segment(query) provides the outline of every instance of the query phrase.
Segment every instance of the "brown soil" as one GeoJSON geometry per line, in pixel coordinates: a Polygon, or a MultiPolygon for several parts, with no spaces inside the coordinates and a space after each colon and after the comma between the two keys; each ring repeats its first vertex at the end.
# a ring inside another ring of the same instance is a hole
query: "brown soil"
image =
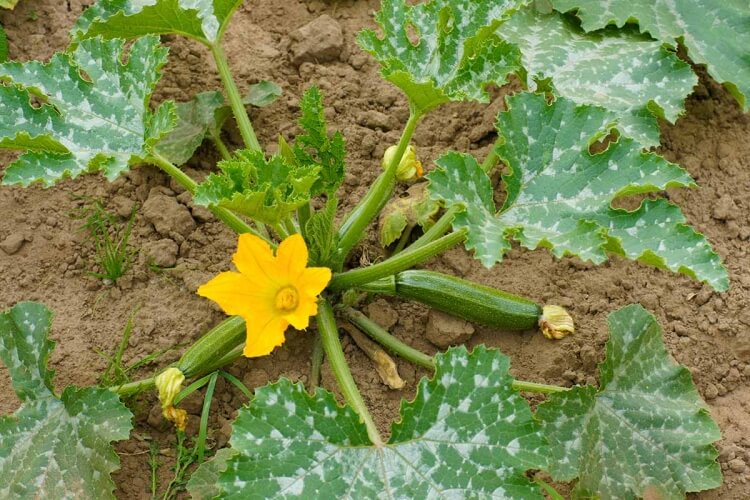
{"type": "MultiPolygon", "coordinates": [[[[553,345],[536,333],[510,333],[479,326],[468,343],[495,346],[512,357],[514,375],[520,378],[563,385],[594,381],[606,338],[606,314],[624,305],[638,301],[656,314],[665,330],[666,343],[677,360],[689,367],[724,434],[718,448],[726,482],[720,489],[702,494],[700,498],[740,499],[750,497],[750,334],[748,244],[750,233],[750,202],[741,194],[750,192],[750,121],[721,87],[705,77],[687,104],[688,114],[675,125],[663,124],[662,154],[686,167],[700,184],[700,189],[669,192],[669,196],[683,207],[690,222],[707,236],[730,268],[732,291],[719,295],[689,279],[618,259],[598,267],[572,259],[555,260],[548,252],[514,249],[502,264],[488,271],[464,252],[456,249],[435,260],[429,267],[479,281],[544,302],[555,302],[570,308],[579,324],[576,335],[553,345]]],[[[212,304],[194,294],[197,286],[227,267],[236,239],[222,224],[193,209],[195,230],[189,222],[183,234],[160,235],[139,209],[132,244],[135,248],[179,249],[175,269],[158,272],[149,269],[143,250],[134,268],[115,286],[106,286],[87,274],[93,254],[69,213],[81,205],[80,196],[102,198],[111,209],[126,210],[133,202],[141,207],[150,196],[177,197],[171,213],[182,218],[190,204],[181,190],[156,170],[144,166],[109,185],[96,175],[65,182],[52,190],[0,188],[0,241],[23,239],[21,249],[9,255],[0,249],[0,305],[3,309],[21,300],[41,300],[56,312],[51,336],[58,343],[50,364],[57,370],[56,386],[94,384],[106,363],[95,351],[113,352],[130,313],[138,308],[126,363],[175,344],[187,344],[224,317],[212,304]]],[[[330,125],[343,131],[349,143],[349,172],[342,190],[344,209],[352,205],[376,176],[383,150],[396,141],[407,114],[406,103],[397,90],[378,77],[378,66],[358,49],[354,41],[357,30],[372,24],[370,13],[378,7],[378,1],[287,1],[255,0],[239,10],[226,37],[226,50],[241,86],[266,78],[284,86],[284,96],[270,107],[251,113],[262,143],[272,149],[278,132],[293,138],[300,94],[313,82],[323,88],[330,125]],[[325,13],[339,22],[346,42],[337,60],[323,64],[307,62],[296,68],[291,62],[289,33],[325,13]]],[[[67,45],[67,31],[88,1],[23,0],[13,12],[0,12],[14,59],[47,58],[67,45]]],[[[492,140],[493,115],[503,106],[500,90],[491,105],[447,105],[431,116],[418,129],[415,140],[426,165],[448,148],[473,152],[482,158],[492,140]]],[[[149,441],[155,439],[161,449],[160,485],[166,485],[174,457],[173,434],[161,418],[153,395],[139,403],[132,439],[117,446],[123,466],[115,475],[119,498],[148,498],[150,478],[147,462],[149,441]]],[[[169,37],[171,56],[156,99],[186,100],[199,91],[219,87],[207,50],[195,43],[169,37]]],[[[237,362],[229,369],[253,388],[282,376],[307,382],[313,335],[291,332],[285,345],[267,358],[237,362]]],[[[407,388],[397,391],[387,389],[376,376],[369,361],[347,336],[343,339],[356,379],[382,428],[397,415],[400,398],[412,396],[416,382],[425,372],[399,360],[398,364],[407,388]]],[[[431,352],[436,350],[424,337],[429,312],[423,307],[394,300],[380,300],[368,307],[371,314],[397,322],[391,331],[415,347],[431,352]]],[[[233,414],[246,401],[238,392],[220,383],[212,416],[210,445],[226,444],[233,414]]],[[[204,177],[217,157],[207,144],[186,169],[192,176],[204,177]]],[[[18,406],[5,369],[0,369],[0,413],[7,414],[18,406]]],[[[376,260],[381,253],[373,235],[360,251],[362,262],[376,260]]],[[[191,432],[197,427],[200,399],[187,400],[191,432]]],[[[177,348],[141,372],[144,376],[180,356],[177,348]]],[[[229,129],[226,140],[236,145],[240,143],[236,130],[229,129]]],[[[331,374],[324,368],[324,386],[334,388],[331,374]]],[[[7,165],[13,155],[0,152],[0,164],[7,165]]]]}

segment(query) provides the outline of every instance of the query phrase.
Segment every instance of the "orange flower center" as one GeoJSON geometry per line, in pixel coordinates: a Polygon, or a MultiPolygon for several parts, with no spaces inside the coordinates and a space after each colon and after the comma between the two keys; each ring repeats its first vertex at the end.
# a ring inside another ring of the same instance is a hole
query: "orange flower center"
{"type": "Polygon", "coordinates": [[[297,290],[292,286],[287,286],[278,291],[275,298],[275,305],[276,309],[284,313],[287,313],[293,311],[297,308],[299,301],[299,296],[297,290]]]}

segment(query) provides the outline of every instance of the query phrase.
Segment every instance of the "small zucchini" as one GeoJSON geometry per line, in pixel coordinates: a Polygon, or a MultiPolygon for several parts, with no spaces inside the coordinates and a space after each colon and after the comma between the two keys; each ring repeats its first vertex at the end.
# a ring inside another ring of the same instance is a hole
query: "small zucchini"
{"type": "Polygon", "coordinates": [[[240,317],[235,316],[228,318],[206,333],[186,351],[177,363],[177,368],[188,378],[205,373],[211,368],[215,369],[215,363],[229,353],[244,341],[246,336],[246,330],[245,321],[240,317]]]}
{"type": "Polygon", "coordinates": [[[521,331],[540,327],[547,338],[561,338],[573,332],[573,322],[567,312],[556,306],[547,306],[543,307],[532,301],[497,289],[445,274],[421,270],[412,270],[399,273],[389,278],[360,287],[364,290],[390,294],[414,300],[449,314],[474,322],[505,329],[521,331]]]}

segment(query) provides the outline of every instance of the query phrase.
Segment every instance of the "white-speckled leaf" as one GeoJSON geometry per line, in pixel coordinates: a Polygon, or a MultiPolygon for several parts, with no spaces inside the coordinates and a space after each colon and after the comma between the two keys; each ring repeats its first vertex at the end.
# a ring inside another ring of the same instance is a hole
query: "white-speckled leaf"
{"type": "Polygon", "coordinates": [[[71,32],[72,36],[79,39],[101,36],[108,38],[131,38],[149,34],[176,34],[192,38],[209,45],[219,40],[235,10],[243,0],[100,0],[82,13],[71,32]]]}
{"type": "Polygon", "coordinates": [[[402,403],[400,421],[394,424],[390,441],[382,447],[372,447],[365,428],[351,408],[338,406],[332,393],[319,389],[311,397],[302,385],[294,385],[285,380],[258,390],[249,407],[243,408],[233,426],[231,444],[240,454],[232,458],[219,480],[223,498],[283,498],[506,498],[510,499],[543,498],[537,486],[529,482],[525,470],[546,467],[548,449],[526,401],[512,389],[508,358],[496,351],[478,347],[470,354],[462,346],[436,357],[436,372],[433,380],[421,380],[414,402],[402,403]]]}
{"type": "Polygon", "coordinates": [[[216,452],[215,456],[211,459],[204,462],[194,471],[185,487],[193,500],[211,500],[221,493],[218,486],[218,479],[220,474],[226,469],[228,460],[239,453],[231,448],[223,448],[216,452]]]}
{"type": "MultiPolygon", "coordinates": [[[[155,147],[156,151],[176,165],[182,165],[190,159],[206,137],[218,137],[225,122],[231,115],[231,108],[227,105],[221,92],[215,91],[198,93],[191,101],[176,103],[177,122],[173,129],[163,137],[155,147]]],[[[281,88],[272,82],[262,81],[251,85],[246,96],[242,101],[246,104],[261,107],[271,104],[281,93],[281,88]]]]}
{"type": "Polygon", "coordinates": [[[633,499],[642,497],[666,499],[682,499],[686,493],[718,487],[721,483],[721,470],[716,460],[717,452],[712,444],[721,438],[720,430],[710,416],[707,406],[701,399],[692,381],[690,372],[671,358],[664,344],[661,329],[653,316],[639,305],[630,305],[609,316],[610,337],[606,347],[607,358],[600,366],[600,387],[585,386],[550,395],[550,399],[539,407],[537,417],[541,419],[552,447],[550,470],[555,480],[568,481],[578,478],[573,498],[606,498],[633,499]]]}
{"type": "Polygon", "coordinates": [[[0,86],[0,147],[26,151],[5,170],[3,183],[27,186],[37,181],[48,187],[65,177],[74,177],[87,172],[101,172],[110,180],[114,180],[132,164],[147,156],[148,149],[170,129],[174,121],[174,104],[168,100],[152,113],[148,106],[150,96],[160,76],[160,69],[166,61],[167,50],[160,46],[157,37],[143,37],[132,44],[125,63],[123,41],[94,39],[81,42],[72,53],[57,53],[48,64],[33,61],[24,63],[8,62],[0,65],[0,79],[10,83],[0,86]],[[33,94],[42,104],[34,105],[29,101],[33,94]]]}
{"type": "Polygon", "coordinates": [[[680,60],[675,53],[664,48],[662,43],[640,34],[633,28],[616,29],[612,28],[588,34],[555,12],[547,15],[536,13],[534,9],[528,8],[515,14],[499,30],[500,35],[520,48],[528,85],[533,88],[536,80],[552,79],[552,85],[556,94],[569,98],[578,104],[598,105],[617,114],[619,127],[625,135],[648,147],[660,144],[657,116],[662,116],[673,123],[684,111],[684,100],[692,91],[698,80],[688,64],[680,60]]]}
{"type": "Polygon", "coordinates": [[[384,34],[381,39],[372,29],[360,32],[358,39],[360,45],[380,62],[383,76],[400,88],[409,98],[413,106],[425,112],[445,102],[470,100],[488,102],[488,96],[483,87],[490,83],[504,84],[508,74],[517,70],[520,64],[518,51],[514,46],[501,40],[493,31],[516,9],[525,2],[518,0],[434,0],[411,5],[402,0],[383,0],[375,19],[384,34]]]}
{"type": "Polygon", "coordinates": [[[46,366],[54,344],[46,338],[50,327],[51,312],[41,304],[25,301],[0,314],[0,358],[9,370],[13,387],[23,405],[13,414],[0,418],[0,498],[43,498],[66,499],[91,498],[113,498],[114,485],[109,474],[119,467],[119,460],[110,442],[128,438],[131,427],[131,413],[119,400],[116,394],[106,389],[67,387],[59,398],[53,392],[52,380],[54,373],[46,366]]]}
{"type": "Polygon", "coordinates": [[[678,39],[688,50],[688,54],[695,63],[706,64],[709,74],[715,79],[726,86],[737,99],[746,113],[750,108],[750,10],[746,0],[552,0],[555,9],[563,12],[575,9],[582,22],[582,27],[588,31],[597,30],[611,24],[621,26],[635,20],[643,32],[648,32],[652,37],[676,47],[678,39]]]}
{"type": "Polygon", "coordinates": [[[511,173],[503,177],[507,196],[503,207],[498,214],[493,199],[493,189],[490,180],[472,156],[450,152],[437,161],[438,168],[429,175],[431,195],[449,205],[460,204],[466,208],[454,218],[454,228],[469,228],[466,245],[487,268],[501,261],[513,238],[528,248],[547,247],[558,257],[569,254],[597,263],[604,262],[610,253],[689,275],[724,292],[728,287],[728,275],[719,258],[704,237],[689,226],[679,208],[663,199],[646,200],[634,211],[613,208],[611,204],[618,197],[642,193],[657,193],[668,188],[693,186],[693,181],[684,170],[655,154],[642,152],[640,146],[631,139],[621,138],[599,154],[589,153],[589,145],[607,132],[617,119],[611,112],[592,106],[576,106],[571,100],[560,98],[548,105],[543,95],[524,93],[508,98],[509,110],[498,116],[498,130],[505,140],[497,153],[511,167],[511,173]]]}

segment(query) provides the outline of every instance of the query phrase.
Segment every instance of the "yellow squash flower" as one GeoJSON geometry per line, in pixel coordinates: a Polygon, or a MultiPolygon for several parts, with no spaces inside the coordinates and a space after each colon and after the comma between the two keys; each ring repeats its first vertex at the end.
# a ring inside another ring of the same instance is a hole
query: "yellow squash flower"
{"type": "Polygon", "coordinates": [[[233,262],[239,272],[223,272],[199,288],[197,293],[216,302],[227,314],[240,316],[245,319],[247,327],[247,338],[243,354],[248,357],[256,357],[269,354],[274,348],[281,345],[285,339],[284,333],[290,324],[299,331],[308,328],[310,316],[317,314],[317,298],[331,280],[331,270],[327,268],[308,268],[308,251],[304,240],[298,233],[287,238],[279,245],[275,257],[270,246],[262,239],[250,234],[243,234],[239,236],[238,249],[233,258],[233,262]]]}

